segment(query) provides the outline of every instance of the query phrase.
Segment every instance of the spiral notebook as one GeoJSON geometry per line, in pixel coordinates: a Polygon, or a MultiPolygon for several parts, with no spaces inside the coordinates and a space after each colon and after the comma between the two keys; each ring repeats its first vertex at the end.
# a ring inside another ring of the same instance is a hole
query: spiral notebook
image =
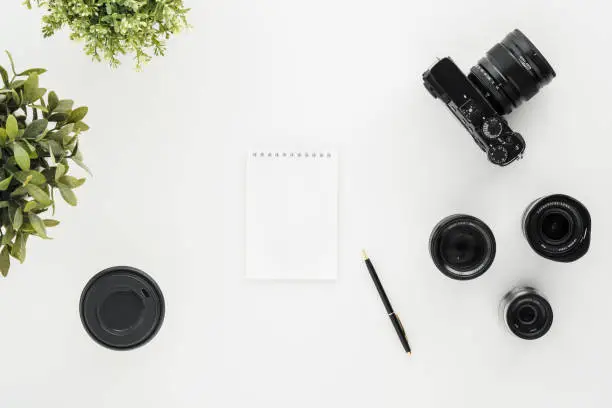
{"type": "Polygon", "coordinates": [[[247,162],[246,203],[246,278],[292,280],[307,279],[336,279],[338,262],[338,171],[337,154],[328,151],[305,152],[266,152],[250,152],[247,162]]]}

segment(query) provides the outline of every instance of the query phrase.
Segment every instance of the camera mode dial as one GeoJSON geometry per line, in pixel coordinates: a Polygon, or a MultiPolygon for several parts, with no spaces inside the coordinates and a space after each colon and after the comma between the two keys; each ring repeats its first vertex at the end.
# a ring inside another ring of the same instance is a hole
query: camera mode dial
{"type": "Polygon", "coordinates": [[[500,145],[499,146],[491,147],[488,152],[488,156],[490,161],[496,164],[504,164],[508,159],[508,152],[507,150],[504,146],[500,145]]]}
{"type": "Polygon", "coordinates": [[[490,139],[494,139],[500,136],[503,130],[503,125],[500,119],[495,117],[490,117],[485,120],[482,127],[483,132],[486,137],[490,139]]]}

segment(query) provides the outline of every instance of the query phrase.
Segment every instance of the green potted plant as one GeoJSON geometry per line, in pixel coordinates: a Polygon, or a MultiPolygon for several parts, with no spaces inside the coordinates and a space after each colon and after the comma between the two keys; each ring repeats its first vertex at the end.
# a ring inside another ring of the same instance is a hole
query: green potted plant
{"type": "Polygon", "coordinates": [[[25,5],[31,9],[33,4],[47,9],[47,13],[43,18],[43,33],[45,37],[51,36],[65,26],[69,26],[72,40],[83,40],[85,53],[97,61],[106,60],[114,67],[120,65],[119,55],[133,54],[137,69],[142,69],[143,65],[151,60],[151,52],[155,55],[165,55],[166,40],[188,26],[186,18],[189,9],[185,8],[182,0],[25,0],[25,5]]]}
{"type": "Polygon", "coordinates": [[[77,164],[88,171],[83,163],[79,143],[79,135],[90,128],[83,121],[88,111],[87,107],[73,108],[73,100],[60,99],[55,92],[39,87],[39,76],[47,71],[39,67],[17,73],[11,56],[8,52],[11,72],[0,66],[0,193],[0,272],[4,277],[8,274],[11,256],[23,263],[26,256],[26,244],[30,235],[48,239],[47,228],[56,226],[59,221],[44,218],[50,208],[55,212],[54,198],[57,191],[69,205],[75,206],[78,202],[73,190],[84,183],[86,179],[69,176],[71,163],[77,164]]]}

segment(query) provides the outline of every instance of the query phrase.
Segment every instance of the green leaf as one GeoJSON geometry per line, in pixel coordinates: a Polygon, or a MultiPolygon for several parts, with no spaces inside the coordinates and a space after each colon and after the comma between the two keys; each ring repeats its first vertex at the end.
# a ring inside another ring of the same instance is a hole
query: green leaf
{"type": "Polygon", "coordinates": [[[60,112],[52,112],[48,118],[48,120],[51,122],[61,122],[65,121],[68,117],[68,113],[60,112]]]}
{"type": "Polygon", "coordinates": [[[81,121],[80,121],[76,123],[74,129],[75,132],[79,132],[88,131],[90,128],[87,124],[81,121]]]}
{"type": "Polygon", "coordinates": [[[0,128],[0,141],[2,144],[3,145],[5,144],[8,137],[6,130],[4,128],[0,128]]]}
{"type": "Polygon", "coordinates": [[[16,89],[21,87],[25,84],[25,80],[15,80],[11,82],[10,86],[11,88],[16,90],[16,89]]]}
{"type": "Polygon", "coordinates": [[[26,247],[27,239],[28,235],[24,233],[18,233],[15,242],[12,247],[10,254],[16,259],[23,263],[26,257],[26,247]]]}
{"type": "Polygon", "coordinates": [[[56,220],[50,219],[46,219],[42,222],[44,222],[45,226],[49,228],[54,227],[60,224],[60,222],[56,220]]]}
{"type": "Polygon", "coordinates": [[[75,123],[80,121],[85,118],[88,112],[88,108],[84,106],[85,107],[80,107],[72,111],[69,116],[67,120],[67,122],[71,123],[75,123]]]}
{"type": "Polygon", "coordinates": [[[48,119],[38,119],[40,120],[35,120],[30,123],[27,127],[22,137],[27,139],[28,138],[36,138],[46,130],[48,125],[48,119]]]}
{"type": "Polygon", "coordinates": [[[14,230],[18,231],[21,227],[23,223],[23,217],[22,208],[18,207],[15,212],[15,213],[13,217],[13,221],[12,225],[14,229],[14,230]]]}
{"type": "Polygon", "coordinates": [[[44,190],[37,186],[33,184],[28,184],[25,188],[30,195],[40,204],[44,207],[46,207],[52,204],[52,201],[49,196],[44,190]]]}
{"type": "Polygon", "coordinates": [[[18,75],[17,74],[15,70],[13,58],[11,54],[7,49],[6,51],[5,51],[8,56],[11,66],[12,71],[14,75],[18,75]]]}
{"type": "Polygon", "coordinates": [[[4,67],[0,66],[0,76],[5,87],[8,88],[10,85],[8,74],[4,67]]]}
{"type": "Polygon", "coordinates": [[[64,144],[64,139],[70,135],[73,132],[75,124],[71,123],[66,125],[65,125],[60,129],[54,132],[50,132],[48,138],[49,136],[49,139],[53,140],[61,144],[64,144]]]}
{"type": "Polygon", "coordinates": [[[78,179],[74,177],[70,176],[64,176],[60,178],[59,182],[67,186],[72,189],[77,188],[84,184],[86,180],[85,178],[78,179]]]}
{"type": "Polygon", "coordinates": [[[41,185],[46,183],[47,181],[46,177],[41,173],[37,171],[31,170],[26,171],[21,171],[14,174],[15,177],[19,182],[24,183],[30,176],[30,182],[37,185],[41,185]]]}
{"type": "Polygon", "coordinates": [[[0,191],[6,191],[10,184],[13,178],[13,176],[9,176],[9,177],[4,179],[1,181],[0,182],[0,191]]]}
{"type": "Polygon", "coordinates": [[[65,201],[72,206],[76,206],[77,204],[77,200],[76,196],[72,190],[66,187],[64,187],[60,186],[59,188],[62,196],[65,201]]]}
{"type": "Polygon", "coordinates": [[[58,163],[56,167],[55,173],[54,177],[56,182],[59,182],[60,178],[66,174],[67,170],[67,166],[61,163],[58,163]]]}
{"type": "Polygon", "coordinates": [[[36,201],[28,201],[24,207],[23,212],[28,213],[34,209],[36,209],[38,205],[36,201]]]}
{"type": "Polygon", "coordinates": [[[9,224],[5,226],[5,232],[1,240],[1,244],[4,245],[12,244],[12,241],[15,236],[15,232],[11,224],[9,224]]]}
{"type": "Polygon", "coordinates": [[[49,111],[53,111],[58,105],[59,103],[59,99],[57,95],[54,91],[51,91],[48,96],[48,107],[49,111]]]}
{"type": "Polygon", "coordinates": [[[27,189],[23,186],[18,186],[10,195],[11,197],[15,197],[22,196],[28,193],[27,189]]]}
{"type": "Polygon", "coordinates": [[[6,121],[6,132],[10,140],[14,140],[17,137],[19,132],[18,123],[16,119],[13,115],[9,115],[6,121]]]}
{"type": "Polygon", "coordinates": [[[0,209],[4,208],[8,208],[9,206],[9,202],[7,201],[0,201],[0,209]]]}
{"type": "Polygon", "coordinates": [[[24,99],[26,103],[34,102],[37,98],[35,100],[34,96],[37,91],[39,86],[39,82],[38,75],[32,73],[27,79],[24,84],[24,99]]]}
{"type": "Polygon", "coordinates": [[[31,68],[16,75],[19,76],[27,76],[33,74],[40,75],[46,72],[47,72],[47,70],[43,68],[31,68]]]}
{"type": "Polygon", "coordinates": [[[46,239],[50,238],[47,236],[46,229],[44,223],[41,218],[37,215],[33,213],[29,213],[28,216],[30,223],[36,232],[38,236],[46,239]]]}
{"type": "Polygon", "coordinates": [[[72,157],[71,158],[72,161],[87,172],[90,176],[93,176],[89,168],[83,163],[82,158],[80,151],[78,151],[77,154],[72,157]]]}
{"type": "Polygon", "coordinates": [[[0,252],[0,273],[5,277],[7,276],[10,268],[10,263],[9,250],[7,245],[6,244],[0,252]]]}
{"type": "Polygon", "coordinates": [[[30,159],[29,154],[23,146],[19,142],[15,142],[13,145],[14,152],[16,161],[19,167],[23,170],[30,170],[30,159]]]}
{"type": "Polygon", "coordinates": [[[71,100],[59,100],[57,106],[52,110],[55,112],[65,113],[68,114],[71,112],[74,102],[71,100]]]}

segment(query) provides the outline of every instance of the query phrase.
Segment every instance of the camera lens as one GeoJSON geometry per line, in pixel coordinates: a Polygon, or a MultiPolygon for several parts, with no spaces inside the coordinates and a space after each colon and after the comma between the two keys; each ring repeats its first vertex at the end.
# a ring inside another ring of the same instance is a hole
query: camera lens
{"type": "Polygon", "coordinates": [[[535,289],[528,287],[522,287],[514,289],[503,297],[500,307],[501,317],[511,332],[522,339],[531,340],[539,338],[545,335],[549,330],[553,321],[553,312],[549,302],[535,289]]]}
{"type": "Polygon", "coordinates": [[[495,256],[496,246],[493,234],[485,223],[474,217],[460,214],[447,217],[438,223],[433,230],[430,239],[430,254],[435,264],[440,271],[451,278],[459,280],[466,280],[473,279],[483,274],[491,265],[495,256]]]}
{"type": "Polygon", "coordinates": [[[508,114],[524,101],[531,99],[542,87],[550,82],[557,75],[552,67],[530,40],[519,30],[515,30],[510,33],[499,43],[492,47],[480,61],[472,68],[468,77],[484,95],[499,114],[508,114]]]}
{"type": "Polygon", "coordinates": [[[590,242],[591,222],[590,215],[585,206],[575,199],[566,195],[557,194],[537,199],[527,209],[523,217],[523,232],[531,247],[539,254],[548,259],[561,262],[571,262],[577,260],[588,252],[590,242]]]}

